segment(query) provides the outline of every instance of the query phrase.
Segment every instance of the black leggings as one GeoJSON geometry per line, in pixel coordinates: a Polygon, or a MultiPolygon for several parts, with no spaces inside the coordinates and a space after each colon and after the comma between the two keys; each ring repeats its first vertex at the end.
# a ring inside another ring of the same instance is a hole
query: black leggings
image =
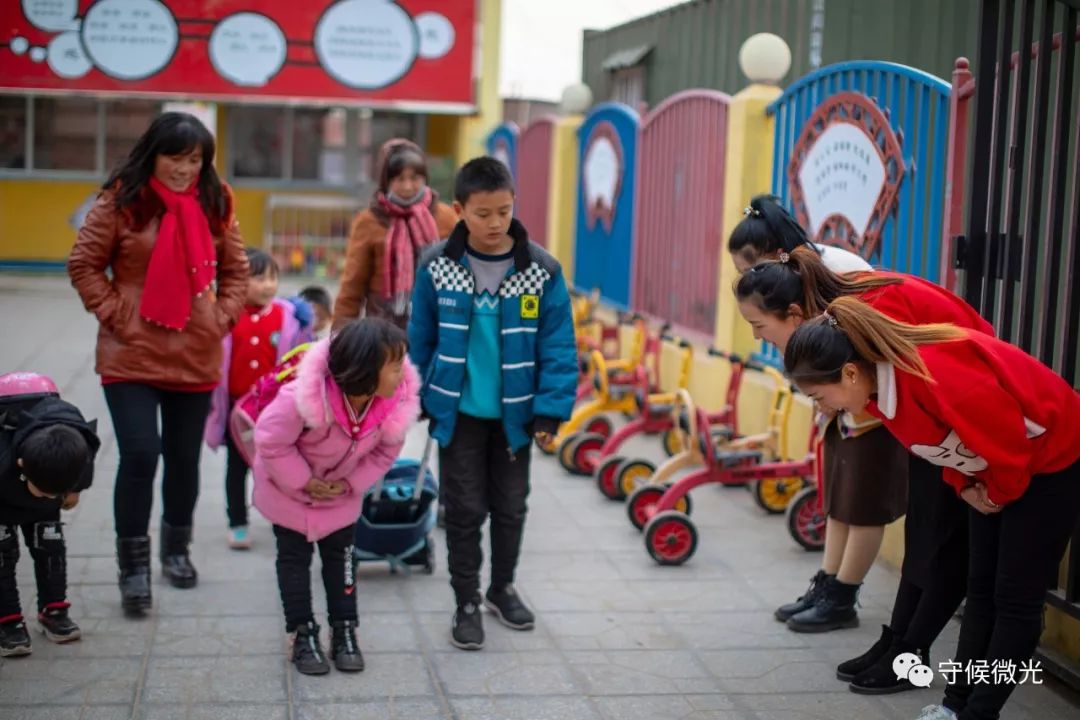
{"type": "MultiPolygon", "coordinates": [[[[984,515],[972,510],[969,524],[970,550],[967,599],[955,660],[965,668],[970,661],[986,660],[991,667],[1011,661],[1016,669],[1030,660],[1039,642],[1047,590],[1054,584],[1060,560],[1080,514],[1080,466],[1079,462],[1057,473],[1034,476],[1025,494],[996,514],[984,515]]],[[[947,686],[944,705],[958,714],[959,720],[996,720],[1016,685],[1009,683],[967,685],[965,674],[960,672],[957,683],[947,686]]]]}
{"type": "Polygon", "coordinates": [[[159,456],[163,458],[163,521],[174,527],[191,527],[199,486],[199,463],[204,430],[210,402],[210,392],[191,393],[161,390],[150,385],[126,382],[105,385],[104,392],[114,426],[120,457],[114,494],[114,513],[117,536],[121,538],[145,536],[148,532],[153,496],[153,485],[159,456]],[[159,410],[161,427],[158,431],[159,410]]]}
{"type": "Polygon", "coordinates": [[[928,651],[956,611],[965,594],[965,584],[962,579],[957,581],[950,577],[943,577],[924,589],[902,576],[896,597],[890,625],[891,630],[909,646],[928,651]]]}
{"type": "Polygon", "coordinates": [[[276,565],[279,587],[286,618],[286,632],[293,632],[299,626],[313,621],[310,569],[314,545],[318,545],[322,563],[322,575],[330,621],[357,621],[357,603],[355,593],[355,563],[353,559],[355,524],[351,524],[314,543],[308,542],[303,534],[275,524],[273,530],[277,540],[277,556],[276,565]]]}
{"type": "Polygon", "coordinates": [[[50,520],[6,526],[0,524],[0,623],[21,616],[21,607],[16,578],[16,567],[20,554],[17,534],[20,527],[26,545],[33,560],[37,587],[38,613],[51,606],[66,607],[66,549],[58,510],[50,520]]]}
{"type": "Polygon", "coordinates": [[[247,477],[249,468],[243,457],[237,449],[230,433],[226,429],[226,472],[225,479],[226,501],[226,510],[230,529],[248,525],[247,486],[247,477]]]}

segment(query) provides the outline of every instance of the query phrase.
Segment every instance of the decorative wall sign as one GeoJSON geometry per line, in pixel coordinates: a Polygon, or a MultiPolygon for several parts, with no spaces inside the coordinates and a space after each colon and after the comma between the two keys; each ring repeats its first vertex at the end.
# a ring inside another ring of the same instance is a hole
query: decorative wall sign
{"type": "Polygon", "coordinates": [[[876,254],[886,218],[896,211],[899,188],[906,171],[901,148],[901,138],[892,130],[887,117],[868,96],[854,92],[842,92],[825,99],[807,121],[795,146],[787,171],[793,205],[798,221],[808,229],[815,241],[848,249],[869,260],[876,254]]]}
{"type": "Polygon", "coordinates": [[[0,89],[44,91],[122,92],[126,95],[177,95],[210,99],[241,96],[345,102],[352,100],[375,106],[423,104],[448,113],[473,110],[473,39],[476,9],[474,0],[311,0],[304,2],[267,0],[4,0],[0,9],[0,61],[0,89]]]}
{"type": "Polygon", "coordinates": [[[588,229],[595,228],[597,222],[602,222],[606,232],[611,233],[616,208],[622,187],[624,172],[624,163],[622,143],[613,125],[608,121],[602,121],[595,125],[586,142],[581,171],[586,215],[586,225],[588,229]]]}
{"type": "Polygon", "coordinates": [[[517,160],[520,130],[514,122],[504,122],[493,129],[489,134],[485,142],[486,152],[503,163],[510,171],[516,179],[517,173],[517,160]]]}

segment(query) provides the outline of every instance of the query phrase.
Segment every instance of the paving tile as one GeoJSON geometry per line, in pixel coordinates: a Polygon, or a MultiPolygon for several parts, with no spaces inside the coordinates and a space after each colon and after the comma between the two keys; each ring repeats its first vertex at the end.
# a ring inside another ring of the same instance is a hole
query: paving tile
{"type": "Polygon", "coordinates": [[[431,656],[437,678],[448,695],[483,695],[487,696],[512,695],[542,696],[547,695],[573,695],[581,693],[570,669],[560,665],[535,665],[527,663],[521,653],[498,653],[485,651],[470,653],[438,653],[431,656]]]}
{"type": "Polygon", "coordinates": [[[132,703],[142,663],[140,659],[112,658],[95,659],[92,663],[82,659],[37,659],[30,657],[4,661],[0,667],[0,708],[6,705],[22,705],[34,703],[71,705],[94,704],[119,704],[132,703]]]}
{"type": "Polygon", "coordinates": [[[155,657],[273,655],[281,656],[286,646],[286,637],[281,616],[267,616],[227,617],[163,617],[158,619],[152,652],[155,657]]]}
{"type": "Polygon", "coordinates": [[[590,652],[579,655],[573,651],[566,654],[589,695],[642,695],[691,693],[698,694],[718,692],[720,688],[717,680],[709,675],[705,668],[698,663],[691,653],[683,651],[605,651],[600,653],[590,652]]]}
{"type": "Polygon", "coordinates": [[[295,698],[300,703],[323,702],[345,702],[357,700],[428,697],[433,695],[434,690],[424,658],[419,654],[393,653],[365,654],[366,669],[361,673],[343,673],[334,671],[324,676],[306,676],[298,673],[290,667],[295,698]]]}
{"type": "Polygon", "coordinates": [[[194,657],[152,657],[149,663],[142,701],[150,705],[227,703],[232,702],[256,703],[261,702],[286,703],[285,678],[285,658],[283,653],[278,655],[194,657]]]}
{"type": "Polygon", "coordinates": [[[595,711],[588,700],[581,698],[451,698],[450,703],[458,720],[601,720],[602,716],[595,711]]]}
{"type": "Polygon", "coordinates": [[[158,705],[142,705],[137,716],[138,720],[287,720],[289,716],[289,708],[286,704],[272,705],[231,703],[227,704],[158,705]]]}
{"type": "Polygon", "coordinates": [[[296,708],[296,720],[443,720],[447,717],[433,700],[411,699],[395,699],[388,702],[362,702],[317,704],[310,703],[298,704],[296,708]]]}

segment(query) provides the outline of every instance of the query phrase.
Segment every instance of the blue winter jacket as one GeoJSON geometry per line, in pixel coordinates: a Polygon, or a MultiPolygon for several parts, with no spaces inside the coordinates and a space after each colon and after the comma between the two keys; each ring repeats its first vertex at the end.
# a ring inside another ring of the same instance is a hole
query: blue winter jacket
{"type": "MultiPolygon", "coordinates": [[[[502,421],[512,451],[529,444],[531,431],[554,432],[559,422],[568,419],[574,405],[578,369],[570,299],[559,262],[530,240],[523,225],[514,219],[508,232],[514,241],[514,263],[500,287],[502,394],[502,421]]],[[[422,406],[434,422],[434,438],[445,448],[453,438],[466,371],[465,360],[467,352],[475,282],[465,253],[468,232],[464,222],[459,222],[447,240],[428,249],[421,259],[416,273],[409,327],[410,357],[423,378],[422,406]]]]}

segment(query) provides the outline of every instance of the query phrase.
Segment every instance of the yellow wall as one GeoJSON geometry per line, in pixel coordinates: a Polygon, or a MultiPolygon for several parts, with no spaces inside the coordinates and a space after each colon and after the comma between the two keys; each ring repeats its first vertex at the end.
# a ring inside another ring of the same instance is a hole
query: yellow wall
{"type": "Polygon", "coordinates": [[[772,86],[751,85],[733,96],[728,115],[728,137],[726,143],[724,199],[724,213],[720,275],[718,285],[717,316],[715,340],[716,347],[740,353],[748,353],[757,347],[749,327],[741,318],[732,299],[731,287],[736,275],[729,255],[726,251],[727,240],[736,224],[743,218],[742,210],[753,196],[770,190],[772,168],[773,130],[773,119],[765,113],[766,106],[781,94],[781,89],[772,86]]]}
{"type": "Polygon", "coordinates": [[[578,151],[577,132],[583,121],[582,115],[559,118],[553,130],[551,157],[551,168],[548,197],[547,248],[560,262],[566,277],[573,277],[574,265],[576,207],[578,180],[578,151]]]}
{"type": "Polygon", "coordinates": [[[94,181],[0,180],[0,260],[58,262],[64,261],[75,241],[77,229],[70,224],[71,217],[82,204],[97,193],[100,184],[94,181]]]}
{"type": "Polygon", "coordinates": [[[460,118],[457,135],[456,154],[459,165],[473,157],[484,154],[484,145],[487,135],[502,120],[502,105],[498,90],[500,53],[502,0],[479,0],[479,27],[481,52],[480,75],[477,81],[477,115],[460,118]]]}

